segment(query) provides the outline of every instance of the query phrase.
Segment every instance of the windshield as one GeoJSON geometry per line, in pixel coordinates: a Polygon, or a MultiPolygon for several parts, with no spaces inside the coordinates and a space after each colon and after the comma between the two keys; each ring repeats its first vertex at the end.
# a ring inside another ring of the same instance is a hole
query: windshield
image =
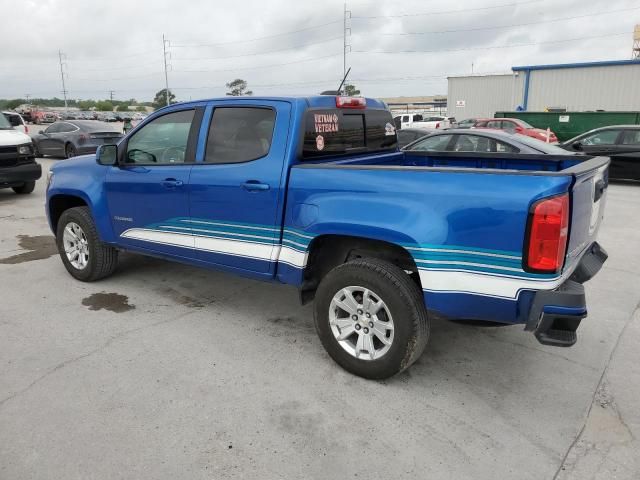
{"type": "Polygon", "coordinates": [[[0,129],[4,130],[11,129],[12,129],[11,123],[9,121],[4,114],[0,114],[0,129]]]}
{"type": "Polygon", "coordinates": [[[543,141],[530,137],[523,135],[518,134],[513,137],[518,140],[517,141],[546,154],[559,155],[575,155],[575,152],[568,151],[561,148],[556,145],[547,143],[543,141]]]}

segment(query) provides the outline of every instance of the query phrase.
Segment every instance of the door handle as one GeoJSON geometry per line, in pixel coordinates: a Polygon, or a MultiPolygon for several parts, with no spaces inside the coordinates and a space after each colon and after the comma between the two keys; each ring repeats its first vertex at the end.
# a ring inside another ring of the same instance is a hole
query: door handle
{"type": "Polygon", "coordinates": [[[171,189],[175,188],[180,187],[183,185],[183,181],[172,178],[168,178],[164,180],[160,183],[166,188],[171,189]]]}
{"type": "Polygon", "coordinates": [[[242,184],[242,188],[243,188],[248,191],[265,191],[270,189],[269,185],[255,180],[251,180],[242,184]]]}

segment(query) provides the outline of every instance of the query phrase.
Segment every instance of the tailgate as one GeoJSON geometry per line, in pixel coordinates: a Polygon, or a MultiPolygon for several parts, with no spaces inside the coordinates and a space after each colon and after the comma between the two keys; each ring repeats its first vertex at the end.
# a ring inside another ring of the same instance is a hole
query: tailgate
{"type": "Polygon", "coordinates": [[[574,182],[571,193],[571,220],[569,242],[567,249],[567,256],[565,264],[565,270],[574,268],[584,252],[596,239],[599,228],[603,218],[607,195],[609,159],[604,157],[596,157],[579,164],[567,170],[567,173],[571,172],[574,176],[574,182]]]}

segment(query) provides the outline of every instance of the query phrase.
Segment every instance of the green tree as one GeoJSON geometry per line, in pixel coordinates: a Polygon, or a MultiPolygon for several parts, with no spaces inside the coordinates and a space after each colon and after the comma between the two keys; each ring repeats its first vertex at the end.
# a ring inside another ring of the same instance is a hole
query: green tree
{"type": "Polygon", "coordinates": [[[15,109],[15,108],[24,103],[27,103],[22,99],[12,99],[14,100],[10,100],[5,104],[4,108],[11,110],[15,109]]]}
{"type": "Polygon", "coordinates": [[[139,112],[146,112],[146,110],[145,106],[141,105],[140,105],[136,107],[136,111],[139,112]]]}
{"type": "Polygon", "coordinates": [[[125,112],[129,111],[128,105],[124,104],[120,104],[119,106],[118,104],[117,110],[120,112],[125,112]]]}
{"type": "Polygon", "coordinates": [[[225,94],[228,96],[241,96],[245,95],[249,96],[253,93],[251,90],[247,90],[247,81],[240,79],[236,79],[226,84],[226,86],[231,90],[225,94]]]}
{"type": "MultiPolygon", "coordinates": [[[[155,110],[167,106],[167,89],[163,89],[158,91],[155,96],[152,105],[155,110]]],[[[169,99],[169,104],[176,103],[175,96],[169,89],[168,93],[169,99]]]]}
{"type": "Polygon", "coordinates": [[[113,111],[113,105],[111,101],[105,100],[104,101],[100,101],[96,102],[96,109],[100,111],[113,111]]]}
{"type": "Polygon", "coordinates": [[[348,84],[344,84],[344,89],[345,95],[350,96],[356,96],[360,94],[361,92],[354,85],[348,84]]]}

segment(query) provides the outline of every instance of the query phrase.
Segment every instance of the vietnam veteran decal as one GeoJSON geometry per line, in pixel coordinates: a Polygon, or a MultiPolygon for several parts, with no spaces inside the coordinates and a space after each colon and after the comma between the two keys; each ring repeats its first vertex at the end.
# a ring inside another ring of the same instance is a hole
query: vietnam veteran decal
{"type": "Polygon", "coordinates": [[[322,151],[324,148],[324,139],[322,135],[318,135],[316,138],[316,144],[317,150],[322,151]]]}
{"type": "Polygon", "coordinates": [[[314,114],[315,132],[318,133],[327,133],[338,132],[338,115],[334,113],[335,114],[314,114]]]}

